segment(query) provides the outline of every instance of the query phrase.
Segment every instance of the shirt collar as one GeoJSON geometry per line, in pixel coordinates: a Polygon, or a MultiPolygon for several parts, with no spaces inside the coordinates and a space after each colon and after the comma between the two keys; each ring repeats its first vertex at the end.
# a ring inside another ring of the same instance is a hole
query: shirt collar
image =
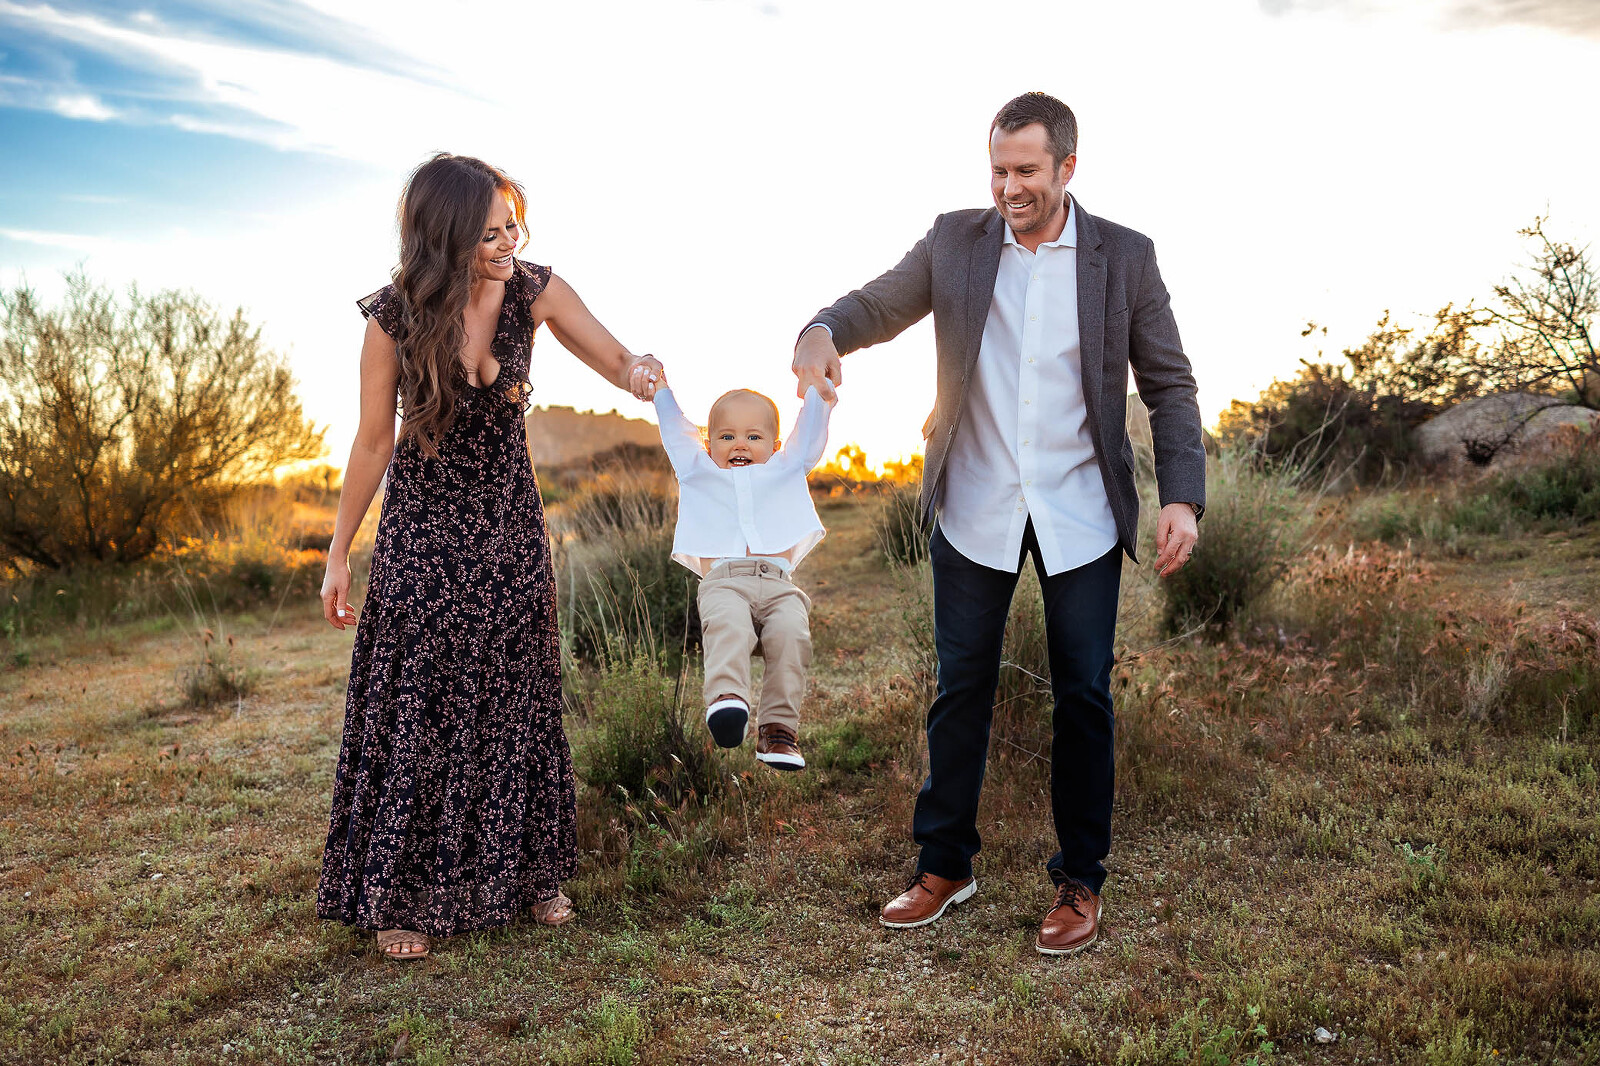
{"type": "MultiPolygon", "coordinates": [[[[1066,198],[1068,213],[1061,235],[1054,241],[1042,243],[1039,247],[1066,247],[1076,249],[1076,211],[1074,199],[1068,194],[1066,198]]],[[[1009,223],[1003,223],[1003,244],[1019,245],[1009,223]]]]}

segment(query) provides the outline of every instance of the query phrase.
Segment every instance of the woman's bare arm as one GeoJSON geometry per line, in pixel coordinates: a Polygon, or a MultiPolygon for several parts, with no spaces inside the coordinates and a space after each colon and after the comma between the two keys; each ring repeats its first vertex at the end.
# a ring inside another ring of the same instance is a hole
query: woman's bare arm
{"type": "Polygon", "coordinates": [[[606,380],[644,400],[652,398],[662,365],[651,355],[634,356],[598,321],[571,287],[559,275],[552,274],[548,284],[532,304],[536,323],[548,325],[552,333],[564,347],[606,380]]]}
{"type": "Polygon", "coordinates": [[[344,473],[333,537],[328,553],[327,573],[322,592],[324,615],[330,623],[341,630],[354,621],[354,612],[347,607],[350,579],[348,554],[357,531],[387,470],[395,445],[395,420],[398,371],[394,341],[373,320],[369,320],[362,348],[360,374],[360,421],[344,473]]]}

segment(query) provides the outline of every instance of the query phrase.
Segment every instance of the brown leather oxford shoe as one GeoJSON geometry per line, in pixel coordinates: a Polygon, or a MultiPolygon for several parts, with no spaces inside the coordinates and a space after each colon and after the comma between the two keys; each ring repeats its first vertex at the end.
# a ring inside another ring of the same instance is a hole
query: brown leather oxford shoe
{"type": "Polygon", "coordinates": [[[1097,939],[1099,922],[1103,908],[1100,898],[1079,881],[1069,879],[1057,887],[1053,903],[1043,920],[1036,942],[1038,952],[1048,955],[1073,955],[1090,946],[1097,939]]]}
{"type": "Polygon", "coordinates": [[[926,871],[919,871],[911,877],[904,892],[881,908],[880,923],[885,927],[898,929],[913,928],[930,924],[940,918],[951,905],[964,902],[975,893],[975,879],[970,877],[962,881],[949,880],[926,871]]]}

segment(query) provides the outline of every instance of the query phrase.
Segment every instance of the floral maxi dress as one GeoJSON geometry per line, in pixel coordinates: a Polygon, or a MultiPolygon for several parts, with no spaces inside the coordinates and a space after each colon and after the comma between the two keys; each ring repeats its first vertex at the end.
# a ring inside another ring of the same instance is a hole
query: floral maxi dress
{"type": "MultiPolygon", "coordinates": [[[[439,937],[510,923],[521,911],[553,896],[576,867],[574,776],[564,733],[555,590],[542,504],[528,453],[523,417],[535,322],[531,304],[550,279],[550,269],[518,261],[506,291],[491,351],[502,369],[485,389],[464,384],[453,423],[430,459],[410,437],[397,444],[389,467],[366,599],[357,625],[330,821],[317,897],[318,916],[365,929],[401,928],[439,937]]],[[[358,303],[393,338],[402,328],[402,300],[392,284],[358,303]]]]}

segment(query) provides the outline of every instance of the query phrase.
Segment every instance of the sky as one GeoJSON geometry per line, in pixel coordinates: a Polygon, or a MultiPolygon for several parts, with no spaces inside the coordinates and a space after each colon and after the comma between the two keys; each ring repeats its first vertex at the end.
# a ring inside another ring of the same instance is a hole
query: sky
{"type": "MultiPolygon", "coordinates": [[[[554,266],[625,346],[658,355],[691,416],[731,387],[759,388],[797,411],[789,365],[795,334],[816,310],[892,266],[944,210],[988,206],[987,131],[995,110],[1018,92],[1042,89],[1068,102],[1080,121],[1078,168],[1069,188],[1086,210],[1151,236],[1197,378],[1205,420],[1318,355],[1358,343],[1386,309],[1408,323],[1449,302],[1480,298],[1529,255],[1516,230],[1545,214],[1553,235],[1585,245],[1600,235],[1600,145],[1587,118],[1600,56],[1600,5],[1589,0],[1200,0],[1034,3],[1003,14],[965,0],[594,0],[515,4],[237,0],[231,3],[0,0],[0,286],[25,283],[50,300],[75,266],[113,287],[189,288],[221,308],[242,307],[294,369],[309,416],[328,428],[329,460],[342,467],[356,426],[361,321],[353,300],[384,285],[397,259],[396,201],[408,172],[436,150],[481,156],[516,177],[529,191],[529,260],[554,266]]],[[[858,441],[875,462],[911,453],[933,400],[934,334],[926,321],[892,342],[847,356],[832,442],[858,441]]],[[[534,402],[654,417],[541,334],[533,358],[534,402]]]]}

